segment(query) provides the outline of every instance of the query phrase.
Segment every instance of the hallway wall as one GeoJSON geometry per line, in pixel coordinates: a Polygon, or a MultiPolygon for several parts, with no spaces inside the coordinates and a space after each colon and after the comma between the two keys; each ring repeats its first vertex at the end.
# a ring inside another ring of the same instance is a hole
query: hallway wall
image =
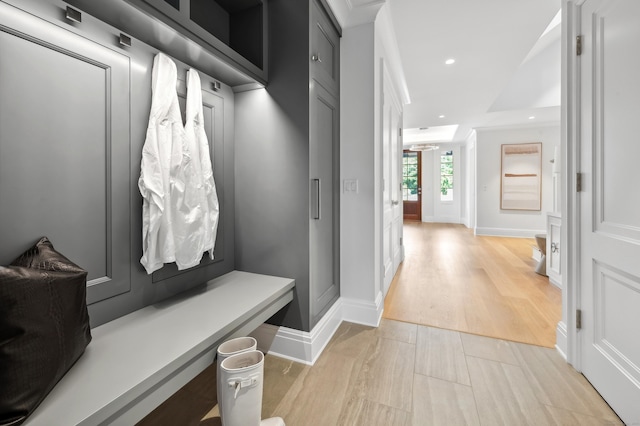
{"type": "Polygon", "coordinates": [[[550,161],[553,157],[555,146],[560,144],[560,124],[550,124],[533,127],[505,128],[498,129],[494,128],[477,129],[476,198],[477,220],[475,230],[475,234],[488,235],[531,237],[537,233],[544,233],[546,229],[546,213],[553,210],[552,165],[550,161]],[[500,204],[501,144],[529,143],[530,142],[542,142],[542,203],[540,211],[501,210],[500,204]]]}

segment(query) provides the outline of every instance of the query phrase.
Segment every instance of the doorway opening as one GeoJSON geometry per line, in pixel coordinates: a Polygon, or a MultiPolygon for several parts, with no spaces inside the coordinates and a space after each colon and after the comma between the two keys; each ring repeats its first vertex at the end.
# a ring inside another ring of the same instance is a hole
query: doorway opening
{"type": "Polygon", "coordinates": [[[421,152],[407,150],[403,150],[402,175],[403,216],[403,220],[416,221],[422,221],[422,184],[421,179],[422,169],[421,165],[422,161],[421,156],[421,152]]]}

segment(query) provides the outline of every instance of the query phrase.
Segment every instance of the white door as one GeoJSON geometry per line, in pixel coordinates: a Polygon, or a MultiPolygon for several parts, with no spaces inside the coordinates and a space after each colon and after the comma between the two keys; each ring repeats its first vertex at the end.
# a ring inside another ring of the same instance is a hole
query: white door
{"type": "Polygon", "coordinates": [[[582,328],[579,332],[581,363],[583,373],[626,424],[640,424],[640,144],[637,127],[640,111],[640,57],[637,50],[640,45],[640,2],[636,0],[588,0],[582,5],[581,18],[584,51],[579,59],[581,79],[580,169],[583,187],[580,193],[580,278],[580,307],[582,311],[582,328]]]}
{"type": "Polygon", "coordinates": [[[392,237],[393,275],[394,275],[403,259],[402,245],[403,217],[402,172],[402,160],[403,144],[401,135],[402,119],[401,109],[394,95],[394,101],[391,107],[391,128],[390,132],[391,144],[391,172],[392,180],[391,184],[392,194],[392,198],[396,201],[393,205],[393,211],[392,226],[394,230],[392,237]]]}
{"type": "Polygon", "coordinates": [[[400,190],[401,174],[401,155],[402,145],[399,134],[401,123],[400,107],[386,70],[383,64],[382,68],[383,78],[383,91],[382,102],[383,106],[382,131],[383,156],[382,160],[383,174],[383,285],[382,294],[386,295],[394,275],[401,261],[402,252],[400,241],[402,234],[402,195],[400,190]]]}

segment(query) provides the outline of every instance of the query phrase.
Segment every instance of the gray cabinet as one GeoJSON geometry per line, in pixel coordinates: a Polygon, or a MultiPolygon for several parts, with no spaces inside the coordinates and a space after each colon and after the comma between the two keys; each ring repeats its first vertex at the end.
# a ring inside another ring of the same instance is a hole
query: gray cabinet
{"type": "Polygon", "coordinates": [[[233,87],[253,87],[258,83],[265,85],[267,81],[267,2],[262,0],[66,0],[69,4],[95,16],[140,41],[144,42],[185,63],[198,63],[202,71],[233,87]]]}
{"type": "Polygon", "coordinates": [[[310,94],[310,128],[309,171],[311,187],[310,202],[311,209],[310,238],[310,269],[311,307],[312,323],[316,323],[335,300],[339,293],[339,142],[339,111],[337,98],[312,80],[310,94]]]}
{"type": "Polygon", "coordinates": [[[277,324],[309,332],[339,297],[339,33],[322,6],[314,1],[273,1],[269,3],[269,36],[271,43],[269,62],[269,83],[266,90],[236,93],[236,245],[241,248],[235,252],[237,269],[293,278],[297,281],[294,302],[271,320],[277,324]]]}
{"type": "Polygon", "coordinates": [[[312,210],[310,229],[310,266],[311,326],[315,325],[336,300],[339,295],[339,237],[339,197],[340,193],[339,174],[339,36],[323,9],[314,0],[311,4],[310,19],[310,92],[309,173],[313,189],[310,195],[310,203],[312,210]]]}
{"type": "Polygon", "coordinates": [[[332,22],[318,3],[314,0],[311,4],[310,23],[310,52],[311,58],[310,77],[321,85],[335,96],[339,96],[339,78],[340,62],[339,37],[332,22]]]}
{"type": "Polygon", "coordinates": [[[261,0],[127,0],[136,6],[158,18],[181,33],[186,35],[206,49],[227,58],[231,65],[243,71],[264,84],[267,80],[266,65],[267,59],[265,29],[267,16],[266,11],[266,3],[261,0]]]}

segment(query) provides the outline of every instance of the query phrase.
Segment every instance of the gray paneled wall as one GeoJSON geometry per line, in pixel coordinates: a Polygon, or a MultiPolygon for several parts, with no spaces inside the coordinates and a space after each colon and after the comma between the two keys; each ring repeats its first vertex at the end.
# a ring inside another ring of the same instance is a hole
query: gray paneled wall
{"type": "MultiPolygon", "coordinates": [[[[142,200],[137,187],[141,156],[150,107],[152,61],[157,50],[135,39],[131,48],[122,48],[117,43],[119,31],[85,14],[81,23],[73,24],[64,19],[65,2],[57,0],[3,0],[0,4],[0,140],[0,264],[7,264],[43,235],[49,236],[56,248],[88,271],[91,285],[88,289],[92,327],[195,286],[234,269],[234,95],[227,85],[217,92],[210,91],[212,79],[201,73],[207,130],[212,151],[214,170],[221,211],[215,261],[204,260],[200,266],[180,272],[171,264],[149,277],[139,263],[142,252],[141,218],[142,200]]],[[[178,91],[184,97],[186,65],[178,62],[178,91]]]]}

